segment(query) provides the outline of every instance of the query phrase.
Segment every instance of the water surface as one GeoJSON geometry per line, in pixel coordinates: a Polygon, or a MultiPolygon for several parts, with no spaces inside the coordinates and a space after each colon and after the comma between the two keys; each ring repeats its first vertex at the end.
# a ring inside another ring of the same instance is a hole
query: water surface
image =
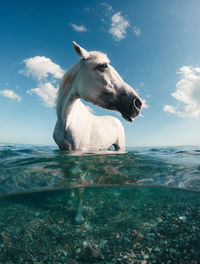
{"type": "Polygon", "coordinates": [[[91,153],[71,153],[60,151],[52,147],[0,144],[0,264],[31,263],[106,263],[139,263],[143,264],[162,263],[199,263],[200,251],[200,147],[193,146],[187,147],[130,148],[123,154],[118,154],[114,152],[97,154],[91,153]],[[77,212],[80,205],[82,218],[80,222],[76,221],[77,212]]]}
{"type": "Polygon", "coordinates": [[[52,147],[41,147],[21,145],[8,145],[0,144],[0,195],[27,191],[84,186],[93,185],[120,185],[159,186],[183,188],[193,191],[200,191],[200,147],[190,146],[192,147],[170,147],[148,148],[128,148],[126,153],[122,154],[117,154],[113,151],[111,155],[106,153],[101,154],[83,153],[76,154],[58,150],[52,147]]]}

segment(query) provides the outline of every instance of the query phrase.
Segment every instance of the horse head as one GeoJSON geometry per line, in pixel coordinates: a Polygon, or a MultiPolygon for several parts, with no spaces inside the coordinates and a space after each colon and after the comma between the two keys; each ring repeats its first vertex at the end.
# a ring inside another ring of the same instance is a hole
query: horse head
{"type": "Polygon", "coordinates": [[[79,70],[75,81],[76,83],[76,91],[79,96],[85,100],[104,108],[119,111],[126,120],[132,122],[135,117],[137,117],[140,112],[142,105],[142,101],[136,91],[123,80],[117,72],[110,64],[110,62],[106,54],[96,51],[87,51],[74,42],[73,41],[73,45],[76,52],[81,59],[80,61],[79,70]]]}

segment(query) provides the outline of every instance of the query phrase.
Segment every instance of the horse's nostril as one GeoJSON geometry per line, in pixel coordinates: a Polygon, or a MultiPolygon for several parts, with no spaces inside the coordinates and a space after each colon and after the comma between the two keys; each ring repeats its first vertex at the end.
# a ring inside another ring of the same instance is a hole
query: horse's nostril
{"type": "Polygon", "coordinates": [[[140,110],[142,106],[142,103],[140,99],[136,98],[134,101],[134,103],[135,107],[139,109],[140,110]]]}

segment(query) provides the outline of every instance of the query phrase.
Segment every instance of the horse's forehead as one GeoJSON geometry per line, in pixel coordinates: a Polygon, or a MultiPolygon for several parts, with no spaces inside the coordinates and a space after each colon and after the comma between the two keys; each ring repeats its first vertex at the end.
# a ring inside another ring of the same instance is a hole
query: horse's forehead
{"type": "Polygon", "coordinates": [[[105,53],[100,52],[96,51],[91,51],[90,53],[90,57],[94,62],[99,64],[104,63],[110,63],[110,61],[105,53]]]}

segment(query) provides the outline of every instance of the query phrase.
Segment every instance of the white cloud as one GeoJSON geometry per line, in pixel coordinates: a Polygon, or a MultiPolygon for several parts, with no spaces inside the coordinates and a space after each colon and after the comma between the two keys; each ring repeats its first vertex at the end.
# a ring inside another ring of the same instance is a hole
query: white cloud
{"type": "Polygon", "coordinates": [[[34,93],[38,95],[42,100],[45,106],[50,107],[55,107],[55,102],[57,94],[58,88],[59,87],[54,87],[51,82],[46,82],[44,83],[40,83],[37,88],[32,89],[27,91],[28,94],[32,94],[34,93]]]}
{"type": "Polygon", "coordinates": [[[112,6],[106,3],[101,3],[103,7],[104,6],[105,7],[107,14],[108,14],[113,11],[113,10],[112,6]]]}
{"type": "Polygon", "coordinates": [[[169,112],[173,114],[177,114],[180,117],[200,117],[200,68],[196,67],[188,66],[184,66],[176,73],[182,78],[177,83],[175,92],[171,94],[178,102],[179,103],[175,106],[166,105],[162,108],[165,112],[169,112]]]}
{"type": "Polygon", "coordinates": [[[139,37],[142,33],[140,28],[136,26],[134,26],[133,29],[134,32],[137,37],[139,37]]]}
{"type": "Polygon", "coordinates": [[[16,100],[19,102],[21,101],[21,97],[19,96],[12,90],[4,89],[6,90],[0,90],[0,95],[4,95],[2,96],[7,97],[11,99],[16,100]]]}
{"type": "Polygon", "coordinates": [[[130,25],[128,21],[121,15],[121,12],[117,12],[112,16],[112,20],[111,27],[109,30],[109,33],[112,34],[113,38],[117,41],[119,41],[125,38],[126,34],[126,30],[129,26],[130,25]]]}
{"type": "Polygon", "coordinates": [[[163,108],[164,113],[165,112],[168,112],[174,114],[176,113],[176,111],[174,107],[170,105],[165,105],[163,108]]]}
{"type": "Polygon", "coordinates": [[[36,88],[31,89],[26,92],[29,94],[36,94],[43,102],[45,106],[50,107],[54,107],[57,94],[58,87],[57,86],[58,80],[62,78],[64,74],[64,70],[57,64],[51,61],[51,59],[43,56],[35,56],[37,57],[28,58],[23,61],[25,63],[25,67],[18,72],[28,77],[34,77],[36,80],[36,84],[37,84],[36,88]]]}
{"type": "Polygon", "coordinates": [[[76,32],[86,32],[87,30],[87,28],[86,27],[82,25],[78,25],[74,24],[71,23],[71,25],[76,32]]]}
{"type": "Polygon", "coordinates": [[[25,63],[25,69],[23,69],[19,70],[19,73],[23,74],[26,76],[30,76],[34,77],[39,80],[45,79],[50,75],[54,78],[59,79],[63,77],[64,72],[60,66],[51,61],[51,59],[44,56],[36,56],[34,57],[25,59],[23,62],[25,63]]]}
{"type": "MultiPolygon", "coordinates": [[[[109,17],[110,20],[111,18],[111,24],[110,28],[108,32],[113,36],[114,40],[119,41],[125,38],[126,37],[127,29],[130,26],[131,22],[124,16],[122,16],[120,11],[116,12],[114,10],[111,5],[108,4],[103,2],[103,3],[100,4],[104,7],[103,13],[104,17],[109,17]]],[[[134,34],[138,37],[140,37],[142,33],[140,27],[138,26],[134,26],[133,29],[134,34]]],[[[107,23],[107,19],[102,17],[101,20],[103,23],[107,23]]]]}
{"type": "Polygon", "coordinates": [[[145,99],[142,99],[142,109],[146,109],[149,108],[149,105],[147,104],[145,99]]]}

